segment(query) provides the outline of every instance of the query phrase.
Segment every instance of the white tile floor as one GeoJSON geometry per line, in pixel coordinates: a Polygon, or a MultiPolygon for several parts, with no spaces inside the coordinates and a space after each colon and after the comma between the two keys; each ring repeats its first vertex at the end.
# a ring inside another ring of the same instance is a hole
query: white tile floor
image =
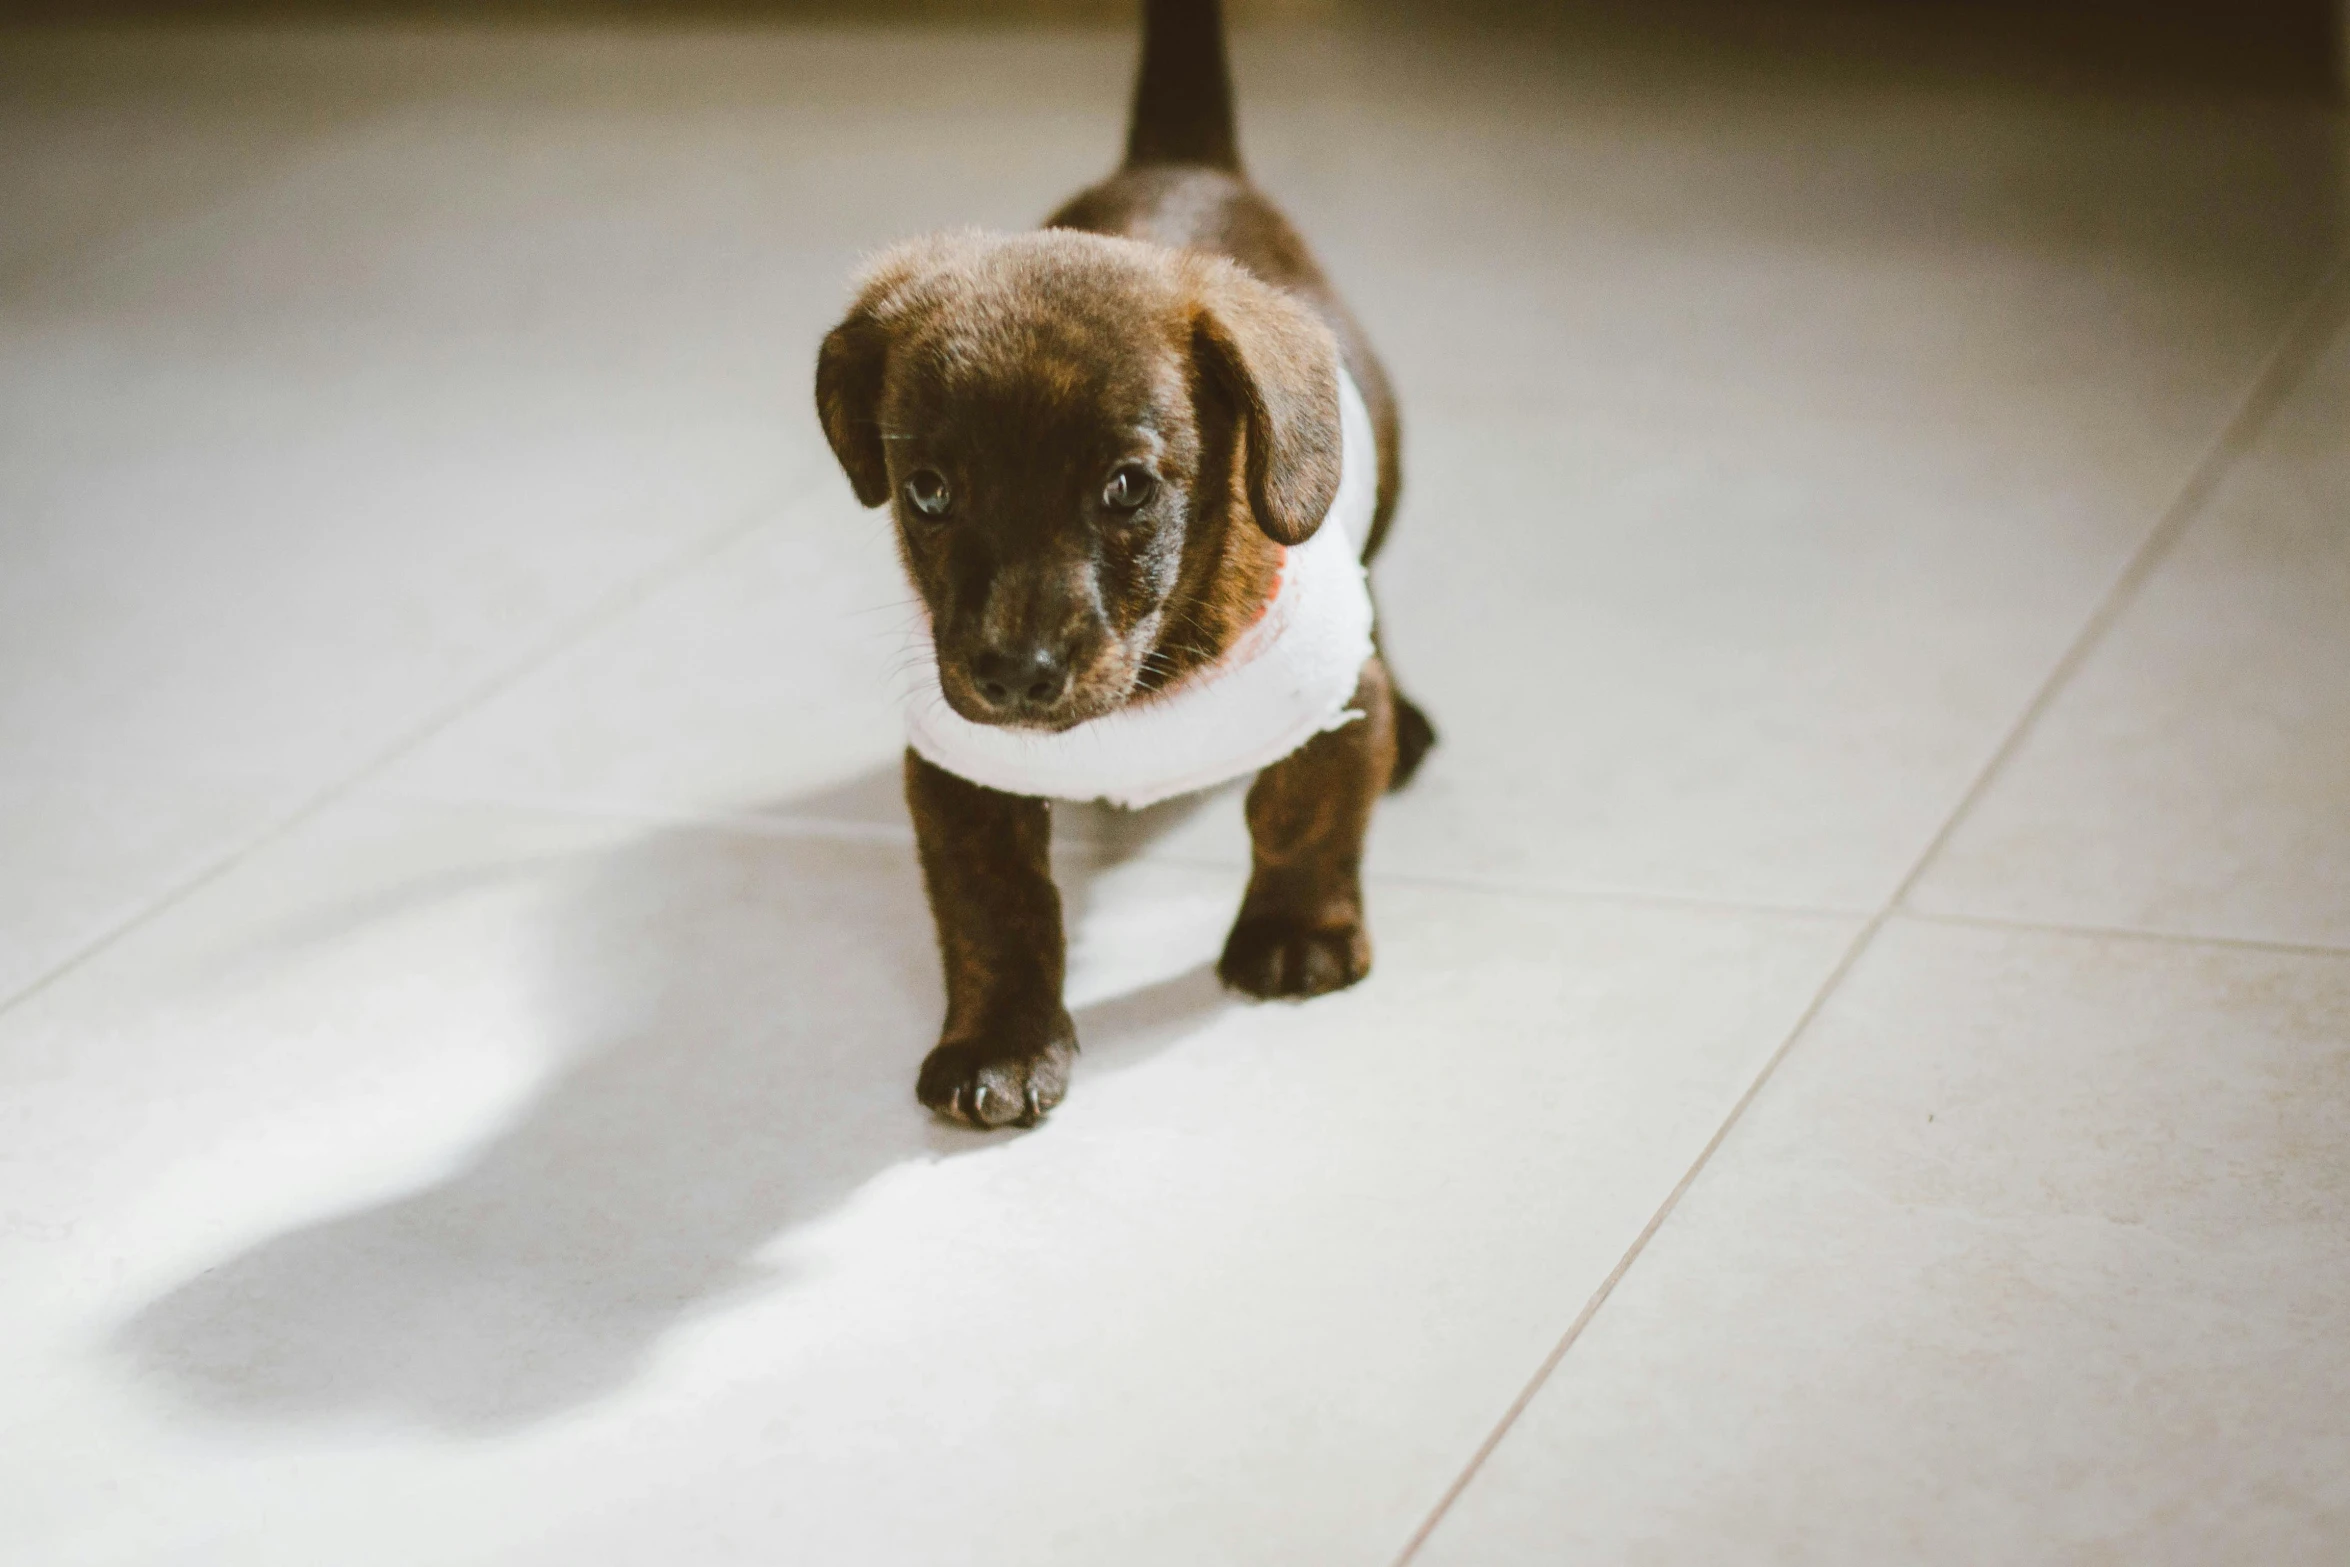
{"type": "Polygon", "coordinates": [[[1374,841],[1375,978],[1303,1009],[1238,1006],[1207,977],[1244,852],[1231,797],[1134,818],[1068,813],[1081,1078],[1047,1127],[982,1139],[929,1123],[909,1097],[938,990],[896,790],[886,662],[902,597],[883,536],[831,470],[807,407],[810,356],[859,251],[927,226],[1032,221],[1114,146],[1129,44],[1116,33],[49,35],[0,45],[0,1560],[38,1564],[2315,1561],[2350,1549],[2350,461],[2341,122],[2301,105],[1544,52],[1458,37],[1263,35],[1241,51],[1247,145],[1372,323],[1407,398],[1410,499],[1381,583],[1396,661],[1447,740],[1374,841]]]}

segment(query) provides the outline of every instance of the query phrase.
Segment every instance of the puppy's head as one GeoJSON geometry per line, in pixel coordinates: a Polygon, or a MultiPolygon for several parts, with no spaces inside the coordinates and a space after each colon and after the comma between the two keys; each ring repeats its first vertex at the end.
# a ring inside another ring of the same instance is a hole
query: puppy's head
{"type": "Polygon", "coordinates": [[[1061,729],[1108,711],[1214,657],[1245,616],[1220,605],[1285,545],[1300,543],[1318,527],[1338,488],[1341,464],[1336,348],[1326,327],[1299,304],[1220,258],[1085,233],[1051,230],[1013,237],[964,233],[914,241],[887,252],[865,274],[855,306],[822,345],[816,376],[817,404],[830,444],[863,504],[893,506],[904,563],[929,612],[944,695],[970,721],[1061,729]]]}

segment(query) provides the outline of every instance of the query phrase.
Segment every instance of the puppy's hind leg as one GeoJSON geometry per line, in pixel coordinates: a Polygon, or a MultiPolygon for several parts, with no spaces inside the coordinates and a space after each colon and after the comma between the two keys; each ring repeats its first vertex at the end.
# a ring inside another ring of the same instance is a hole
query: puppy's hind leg
{"type": "MultiPolygon", "coordinates": [[[[1388,793],[1400,792],[1409,785],[1426,755],[1438,743],[1437,731],[1423,709],[1397,689],[1392,669],[1388,666],[1386,673],[1395,715],[1395,757],[1386,786],[1388,793]]],[[[1385,654],[1375,630],[1373,646],[1381,664],[1385,666],[1385,654]]]]}
{"type": "Polygon", "coordinates": [[[1396,756],[1387,785],[1387,792],[1398,792],[1408,786],[1426,755],[1436,745],[1438,737],[1432,722],[1418,705],[1397,691],[1393,696],[1396,756]]]}
{"type": "Polygon", "coordinates": [[[1260,998],[1304,998],[1348,987],[1369,974],[1372,953],[1364,919],[1360,865],[1370,815],[1398,763],[1397,709],[1385,664],[1375,654],[1364,666],[1352,704],[1364,717],[1324,733],[1258,775],[1245,802],[1253,849],[1252,873],[1244,901],[1217,968],[1225,985],[1260,998]]]}

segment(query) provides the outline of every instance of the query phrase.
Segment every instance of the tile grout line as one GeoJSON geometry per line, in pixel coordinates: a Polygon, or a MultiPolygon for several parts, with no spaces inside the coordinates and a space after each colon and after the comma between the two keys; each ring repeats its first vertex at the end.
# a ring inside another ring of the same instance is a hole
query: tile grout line
{"type": "Polygon", "coordinates": [[[682,831],[696,830],[778,841],[801,839],[868,841],[912,846],[915,837],[909,824],[851,817],[702,808],[673,808],[608,801],[536,797],[521,793],[434,787],[412,789],[378,788],[370,796],[389,804],[450,811],[487,810],[682,831]]]}
{"type": "MultiPolygon", "coordinates": [[[[378,797],[426,807],[457,809],[471,807],[680,829],[699,829],[781,841],[799,838],[885,842],[911,846],[915,840],[910,823],[846,817],[652,805],[441,788],[381,792],[378,797]]],[[[1867,908],[1768,902],[1600,884],[1556,883],[1423,872],[1365,869],[1365,881],[1405,887],[1431,888],[1507,898],[1820,920],[1864,921],[1872,913],[1867,908]]],[[[1055,839],[1057,849],[1108,857],[1117,862],[1196,870],[1246,872],[1246,860],[1189,852],[1125,851],[1105,840],[1072,836],[1055,839]]]]}
{"type": "Polygon", "coordinates": [[[1409,1567],[1525,1412],[1763,1089],[1890,919],[1900,912],[1919,880],[2062,689],[2099,643],[2172,545],[2320,351],[2350,270],[2350,256],[2341,256],[2322,273],[2304,301],[2287,320],[2236,407],[2016,720],[1887,901],[1863,926],[1786,1034],[1687,1169],[1395,1557],[1392,1567],[1409,1567]]]}
{"type": "MultiPolygon", "coordinates": [[[[1600,884],[1544,883],[1537,881],[1365,868],[1365,882],[1440,889],[1501,897],[1717,913],[1732,913],[1818,920],[1861,920],[1870,916],[1868,909],[1794,903],[1777,903],[1600,884]]],[[[1146,854],[1136,857],[1147,862],[1221,868],[1230,862],[1213,861],[1204,856],[1146,854]]]]}
{"type": "Polygon", "coordinates": [[[2214,947],[2234,951],[2284,956],[2350,958],[2350,945],[2268,940],[2259,938],[2196,934],[2116,926],[2075,925],[1992,916],[1941,913],[1903,909],[1896,911],[1903,919],[1919,924],[2015,933],[2148,943],[2181,947],[2214,947]]]}
{"type": "Polygon", "coordinates": [[[507,667],[487,677],[350,771],[87,941],[14,992],[0,998],[0,1018],[34,998],[130,934],[179,905],[364,786],[366,782],[625,613],[647,601],[742,538],[748,537],[812,485],[790,488],[784,501],[764,500],[749,512],[618,586],[507,667]]]}
{"type": "MultiPolygon", "coordinates": [[[[856,818],[652,806],[453,790],[393,790],[373,793],[377,801],[425,809],[483,809],[595,822],[626,823],[672,830],[696,830],[782,843],[805,840],[914,846],[910,825],[856,818]]],[[[1609,886],[1556,885],[1419,872],[1365,870],[1366,882],[1512,899],[1812,921],[1868,921],[1873,911],[1822,905],[1766,903],[1609,886]]],[[[1919,924],[2184,947],[2211,947],[2284,956],[2350,957],[2350,944],[2304,942],[2114,925],[2079,924],[1991,915],[1889,909],[1882,911],[1919,924]]],[[[1200,854],[1145,852],[1117,857],[1117,863],[1239,874],[1248,868],[1241,861],[1200,854]]],[[[1071,838],[1064,847],[1071,852],[1103,854],[1112,847],[1096,840],[1071,838]]]]}
{"type": "Polygon", "coordinates": [[[1547,1355],[1394,1559],[1393,1567],[1409,1567],[1496,1449],[1503,1442],[1665,1222],[1791,1049],[1822,1009],[1890,916],[1889,909],[1870,917],[1705,1144],[1547,1355]]]}
{"type": "Polygon", "coordinates": [[[2286,322],[2237,407],[2123,567],[2093,612],[2050,670],[2006,736],[1975,775],[1959,801],[1894,892],[1889,907],[1903,912],[1921,880],[2054,704],[2057,697],[2102,642],[2214,492],[2221,478],[2234,466],[2329,341],[2328,333],[2350,290],[2350,255],[2328,266],[2302,304],[2286,322]]]}

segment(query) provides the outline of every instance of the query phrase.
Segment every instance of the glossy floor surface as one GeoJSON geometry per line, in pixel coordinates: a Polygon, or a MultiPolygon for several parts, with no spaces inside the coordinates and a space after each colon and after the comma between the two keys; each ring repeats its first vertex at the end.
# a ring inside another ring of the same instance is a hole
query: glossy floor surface
{"type": "Polygon", "coordinates": [[[1250,35],[1239,53],[1247,149],[1371,324],[1406,401],[1408,500],[1379,578],[1391,655],[1445,743],[1377,825],[1369,871],[1378,971],[1357,991],[1300,1007],[1239,1005],[1209,973],[1246,861],[1235,798],[1060,822],[1083,1056],[1073,1098],[1040,1130],[981,1137],[927,1120],[910,1093],[940,1002],[901,805],[890,666],[907,607],[885,533],[832,468],[809,409],[811,356],[861,252],[921,228],[1028,224],[1110,158],[1131,48],[1117,32],[50,34],[0,46],[0,1560],[34,1564],[804,1563],[2313,1562],[2350,1560],[2350,322],[2339,120],[2303,103],[1388,33],[1250,35]]]}

